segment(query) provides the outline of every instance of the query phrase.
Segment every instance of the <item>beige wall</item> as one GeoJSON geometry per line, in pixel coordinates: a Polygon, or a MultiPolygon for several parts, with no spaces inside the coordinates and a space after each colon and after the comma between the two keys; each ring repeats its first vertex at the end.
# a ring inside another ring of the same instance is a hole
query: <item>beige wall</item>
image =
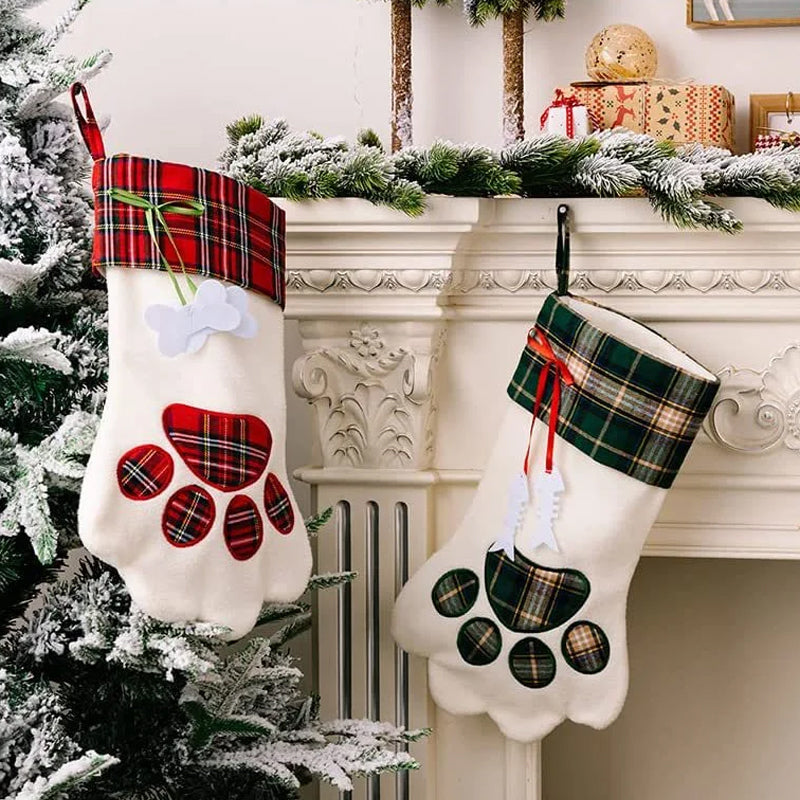
{"type": "Polygon", "coordinates": [[[797,747],[800,724],[800,681],[797,668],[800,597],[800,565],[795,562],[759,562],[644,558],[633,581],[629,606],[631,681],[629,699],[618,721],[602,733],[567,722],[544,742],[544,800],[793,800],[800,796],[797,784],[797,747]]]}
{"type": "MultiPolygon", "coordinates": [[[[631,607],[632,694],[620,720],[603,734],[566,724],[545,742],[545,800],[686,800],[703,797],[731,800],[790,800],[799,796],[794,775],[800,715],[800,689],[797,666],[800,595],[800,564],[647,559],[634,580],[631,607]]],[[[367,0],[93,0],[64,46],[75,54],[106,46],[115,52],[115,62],[92,86],[97,111],[114,117],[107,138],[110,148],[213,166],[224,141],[224,123],[249,112],[287,116],[294,125],[350,135],[366,124],[388,134],[387,8],[367,0]]],[[[582,77],[583,48],[595,30],[613,21],[629,21],[646,27],[660,46],[663,75],[726,83],[738,96],[740,142],[745,136],[748,93],[787,91],[797,66],[800,29],[696,32],[683,27],[684,0],[570,0],[568,21],[547,27],[533,27],[527,39],[529,120],[535,119],[554,85],[582,77]]],[[[467,29],[456,10],[430,8],[416,14],[416,139],[422,144],[437,136],[496,144],[499,130],[499,34],[496,24],[478,32],[467,29]]],[[[308,457],[310,418],[304,405],[290,396],[289,464],[296,467],[308,457]]],[[[287,369],[300,350],[296,325],[287,332],[287,369]]],[[[67,0],[50,0],[35,13],[51,20],[67,0]]]]}

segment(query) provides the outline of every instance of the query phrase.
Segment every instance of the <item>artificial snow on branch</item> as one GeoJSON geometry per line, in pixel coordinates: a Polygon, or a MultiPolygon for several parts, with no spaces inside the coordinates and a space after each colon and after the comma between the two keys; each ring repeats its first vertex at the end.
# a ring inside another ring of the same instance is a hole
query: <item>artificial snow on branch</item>
{"type": "MultiPolygon", "coordinates": [[[[0,471],[0,496],[5,495],[6,503],[0,515],[0,536],[14,536],[21,530],[28,538],[41,563],[48,564],[55,558],[59,539],[59,530],[52,518],[49,505],[49,488],[56,486],[77,491],[84,472],[83,459],[89,454],[96,433],[97,417],[83,412],[75,412],[65,419],[58,431],[34,446],[26,446],[14,440],[15,465],[7,469],[7,479],[0,471]]],[[[0,446],[4,461],[11,461],[10,441],[8,432],[0,431],[0,446]]]]}
{"type": "Polygon", "coordinates": [[[255,115],[235,122],[228,126],[229,145],[222,156],[223,168],[230,176],[250,184],[267,194],[291,199],[343,197],[363,197],[375,203],[385,204],[413,215],[421,213],[424,208],[423,192],[418,185],[398,177],[391,159],[369,139],[349,145],[342,137],[325,138],[313,132],[293,132],[285,120],[279,119],[268,122],[255,115]]]}
{"type": "MultiPolygon", "coordinates": [[[[64,578],[41,595],[41,605],[0,643],[0,661],[14,682],[14,693],[26,695],[40,716],[0,703],[0,743],[4,729],[17,732],[0,751],[0,796],[9,791],[11,767],[22,760],[31,765],[22,782],[41,787],[60,777],[82,778],[68,793],[70,800],[105,796],[184,796],[249,800],[254,797],[295,798],[298,787],[315,777],[348,791],[357,776],[419,767],[405,746],[425,735],[427,731],[407,731],[387,723],[368,720],[320,720],[318,699],[300,691],[302,674],[286,646],[308,615],[309,603],[265,605],[262,619],[281,623],[277,630],[253,638],[242,647],[232,648],[222,639],[222,629],[201,623],[179,625],[159,622],[133,607],[122,580],[96,560],[86,560],[73,578],[64,578]],[[81,758],[79,745],[94,745],[102,737],[109,756],[96,757],[88,748],[81,758]],[[45,743],[37,743],[44,710],[49,733],[45,743]],[[47,695],[30,694],[30,688],[47,685],[47,695]],[[75,682],[65,683],[63,675],[72,674],[75,682]],[[50,754],[36,762],[35,753],[50,754]]],[[[353,578],[352,574],[314,578],[308,586],[336,586],[353,578]]]]}
{"type": "Polygon", "coordinates": [[[744,195],[760,198],[777,207],[800,211],[800,152],[781,148],[764,154],[731,155],[728,151],[696,145],[681,146],[623,129],[598,132],[576,140],[549,134],[515,142],[498,152],[476,145],[436,141],[429,148],[411,147],[390,156],[384,154],[374,133],[362,137],[362,143],[351,146],[339,139],[323,139],[316,134],[293,132],[285,121],[266,122],[260,118],[250,118],[231,125],[231,145],[222,155],[222,166],[227,173],[274,196],[297,200],[331,197],[361,197],[412,214],[422,213],[425,195],[478,196],[515,195],[526,197],[647,197],[656,212],[675,226],[737,232],[742,226],[734,214],[709,198],[744,195]],[[351,160],[360,147],[372,151],[370,165],[359,182],[346,177],[343,161],[351,160]]]}

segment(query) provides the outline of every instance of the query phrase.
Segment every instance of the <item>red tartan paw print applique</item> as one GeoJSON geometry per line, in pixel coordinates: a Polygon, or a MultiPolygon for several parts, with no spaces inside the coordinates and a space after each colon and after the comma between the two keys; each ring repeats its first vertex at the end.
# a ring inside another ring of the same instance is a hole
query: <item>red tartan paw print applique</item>
{"type": "MultiPolygon", "coordinates": [[[[272,435],[266,423],[256,416],[215,412],[181,404],[172,404],[165,409],[162,417],[164,432],[182,461],[200,483],[183,486],[172,492],[165,504],[162,516],[162,532],[168,542],[177,548],[187,548],[197,544],[209,534],[218,518],[217,503],[224,503],[224,497],[215,501],[210,490],[225,493],[238,492],[258,482],[266,472],[272,449],[272,435]]],[[[223,516],[223,535],[229,552],[236,561],[246,561],[257,553],[264,539],[264,514],[278,534],[289,535],[294,528],[294,512],[288,493],[277,475],[268,471],[261,494],[263,510],[246,494],[236,494],[227,502],[223,516]]],[[[119,489],[126,498],[136,501],[149,501],[163,494],[173,480],[175,469],[173,456],[157,444],[142,444],[127,451],[118,461],[117,478],[119,489]]]]}

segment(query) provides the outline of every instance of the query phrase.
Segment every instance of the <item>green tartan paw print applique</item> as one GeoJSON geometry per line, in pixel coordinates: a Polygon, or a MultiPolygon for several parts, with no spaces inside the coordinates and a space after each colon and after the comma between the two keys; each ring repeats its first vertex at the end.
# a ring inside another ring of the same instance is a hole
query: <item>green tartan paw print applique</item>
{"type": "MultiPolygon", "coordinates": [[[[589,675],[601,672],[609,662],[611,654],[610,641],[597,623],[582,619],[571,622],[589,598],[591,588],[588,579],[578,570],[549,568],[532,562],[515,549],[513,560],[502,551],[488,552],[484,564],[483,586],[495,619],[483,616],[468,618],[458,631],[456,645],[460,657],[470,666],[481,667],[495,662],[503,651],[504,637],[514,640],[507,653],[508,668],[515,680],[528,689],[546,688],[554,679],[558,668],[556,653],[539,635],[567,626],[560,634],[560,653],[569,668],[580,674],[589,675]]],[[[454,618],[464,616],[473,608],[480,594],[481,580],[473,570],[461,568],[448,571],[434,585],[431,596],[434,608],[442,617],[454,618]]]]}
{"type": "MultiPolygon", "coordinates": [[[[294,512],[288,493],[276,474],[268,472],[258,493],[264,502],[260,506],[248,496],[239,492],[261,480],[266,472],[272,449],[272,435],[266,423],[256,416],[215,412],[180,404],[172,404],[164,410],[162,419],[165,436],[198,482],[183,486],[172,492],[164,505],[161,524],[162,533],[169,544],[177,548],[188,548],[199,544],[211,531],[218,518],[222,520],[222,533],[230,556],[237,561],[247,561],[257,553],[264,540],[264,515],[278,534],[287,535],[294,529],[294,512]],[[216,513],[226,493],[234,493],[226,503],[224,514],[216,513]],[[221,493],[215,501],[212,491],[221,493]]],[[[128,450],[119,460],[117,467],[117,483],[122,494],[132,501],[150,501],[166,491],[174,477],[175,463],[172,454],[156,444],[143,444],[128,450]]]]}

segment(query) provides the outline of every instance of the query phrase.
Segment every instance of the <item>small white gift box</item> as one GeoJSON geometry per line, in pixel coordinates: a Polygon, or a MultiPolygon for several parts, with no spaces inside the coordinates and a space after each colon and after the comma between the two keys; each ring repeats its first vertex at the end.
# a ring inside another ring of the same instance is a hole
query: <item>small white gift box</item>
{"type": "Polygon", "coordinates": [[[540,120],[542,132],[562,135],[571,138],[581,137],[590,133],[593,127],[588,108],[582,104],[576,97],[566,95],[560,90],[556,90],[556,96],[553,102],[543,113],[540,120]]]}

